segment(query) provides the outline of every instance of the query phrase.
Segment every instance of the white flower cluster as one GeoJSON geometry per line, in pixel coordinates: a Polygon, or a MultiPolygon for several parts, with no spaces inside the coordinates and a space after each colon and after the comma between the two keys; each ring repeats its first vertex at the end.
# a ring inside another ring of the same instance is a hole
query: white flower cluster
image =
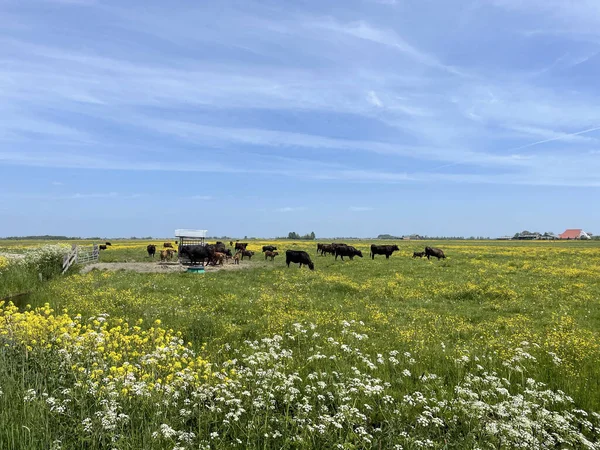
{"type": "MultiPolygon", "coordinates": [[[[501,374],[484,369],[482,360],[475,355],[460,357],[456,362],[461,371],[461,378],[450,382],[442,376],[427,372],[417,356],[407,352],[394,351],[369,353],[365,350],[368,340],[356,323],[345,322],[341,337],[326,337],[301,324],[295,324],[292,332],[224,348],[224,362],[212,365],[212,375],[204,384],[193,383],[193,373],[177,373],[178,383],[125,378],[118,387],[108,379],[76,385],[69,389],[57,390],[50,396],[30,390],[23,396],[26,402],[41,400],[52,415],[86,417],[78,422],[81,431],[109,447],[126,438],[134,424],[151,420],[151,437],[157,448],[188,449],[207,448],[398,448],[448,448],[449,443],[461,443],[461,448],[526,448],[530,449],[581,448],[600,450],[600,415],[575,408],[573,399],[561,391],[554,391],[536,380],[519,376],[509,379],[512,373],[524,374],[537,360],[522,348],[516,350],[501,374]],[[79,401],[68,401],[91,394],[97,406],[92,414],[75,411],[79,401]],[[152,391],[145,384],[153,381],[152,391]]],[[[167,346],[143,358],[143,364],[163,359],[167,346]]]]}

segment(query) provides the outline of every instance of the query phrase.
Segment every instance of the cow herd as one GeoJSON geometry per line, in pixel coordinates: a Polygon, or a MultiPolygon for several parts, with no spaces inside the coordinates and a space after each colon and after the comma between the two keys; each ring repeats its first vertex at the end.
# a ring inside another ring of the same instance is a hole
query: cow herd
{"type": "MultiPolygon", "coordinates": [[[[164,249],[160,251],[161,261],[170,261],[178,251],[180,259],[188,259],[192,265],[202,264],[215,265],[222,265],[232,257],[234,265],[238,263],[245,258],[251,259],[255,252],[247,249],[248,243],[230,241],[230,247],[234,247],[235,255],[230,251],[223,242],[218,241],[214,244],[198,245],[180,245],[176,251],[170,241],[163,244],[164,249]]],[[[330,254],[342,260],[346,257],[352,260],[356,257],[363,257],[362,252],[353,246],[342,243],[335,243],[329,244],[317,243],[317,254],[323,256],[330,254]]],[[[301,266],[306,265],[310,270],[314,270],[314,264],[307,252],[295,250],[286,250],[286,264],[289,268],[291,263],[301,266]]],[[[384,255],[387,259],[400,248],[396,245],[381,245],[371,244],[369,256],[374,260],[376,255],[384,255]]],[[[443,259],[447,258],[441,249],[426,246],[424,252],[413,252],[413,258],[422,257],[443,259]]],[[[275,257],[279,255],[276,246],[266,245],[261,248],[266,260],[274,261],[275,257]]],[[[148,256],[154,258],[156,252],[156,245],[150,244],[147,248],[148,256]]]]}

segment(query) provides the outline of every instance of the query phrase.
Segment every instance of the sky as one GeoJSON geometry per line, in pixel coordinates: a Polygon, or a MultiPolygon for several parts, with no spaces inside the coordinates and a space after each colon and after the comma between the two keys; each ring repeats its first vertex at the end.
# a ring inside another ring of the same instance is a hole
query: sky
{"type": "Polygon", "coordinates": [[[76,236],[172,236],[176,228],[207,229],[210,236],[268,237],[315,231],[317,237],[421,234],[433,236],[502,236],[524,230],[561,232],[570,227],[600,233],[597,199],[600,179],[600,3],[594,0],[487,0],[338,0],[182,2],[77,0],[0,0],[0,236],[52,234],[76,236]]]}

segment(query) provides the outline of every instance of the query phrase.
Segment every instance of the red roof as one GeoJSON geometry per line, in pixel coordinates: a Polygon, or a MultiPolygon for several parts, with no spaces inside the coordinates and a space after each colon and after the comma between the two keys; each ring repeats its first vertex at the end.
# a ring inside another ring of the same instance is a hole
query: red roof
{"type": "Polygon", "coordinates": [[[568,229],[563,233],[558,236],[562,239],[578,239],[582,233],[582,229],[568,229]]]}

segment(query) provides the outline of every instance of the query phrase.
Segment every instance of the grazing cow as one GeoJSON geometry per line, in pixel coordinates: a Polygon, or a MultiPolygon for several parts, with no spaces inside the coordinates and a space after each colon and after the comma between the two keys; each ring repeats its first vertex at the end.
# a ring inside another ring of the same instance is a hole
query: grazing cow
{"type": "Polygon", "coordinates": [[[347,246],[347,244],[343,243],[333,243],[331,244],[334,249],[338,247],[347,246]]]}
{"type": "Polygon", "coordinates": [[[105,245],[108,246],[112,246],[111,242],[105,242],[105,245]]]}
{"type": "Polygon", "coordinates": [[[439,259],[445,259],[446,257],[444,253],[441,249],[429,247],[425,247],[425,256],[427,256],[428,260],[429,260],[431,256],[436,257],[439,259]]]}
{"type": "Polygon", "coordinates": [[[168,249],[166,250],[167,254],[167,259],[170,261],[173,257],[175,252],[176,254],[177,250],[173,249],[168,249]]]}
{"type": "Polygon", "coordinates": [[[248,243],[244,243],[236,242],[235,245],[235,250],[246,250],[248,243]]]}
{"type": "Polygon", "coordinates": [[[421,258],[427,254],[424,252],[413,252],[413,258],[419,257],[420,258],[421,258]]]}
{"type": "Polygon", "coordinates": [[[376,254],[385,254],[387,260],[390,256],[395,251],[399,251],[399,249],[397,245],[377,245],[373,244],[371,245],[371,249],[370,256],[371,256],[373,260],[376,254]]]}
{"type": "Polygon", "coordinates": [[[308,266],[310,270],[314,270],[314,265],[309,256],[307,252],[304,251],[288,250],[286,252],[286,263],[289,269],[290,263],[299,263],[299,267],[301,268],[303,264],[308,266]]]}
{"type": "Polygon", "coordinates": [[[322,255],[322,248],[324,244],[320,243],[318,243],[317,246],[317,254],[321,253],[322,255]]]}
{"type": "Polygon", "coordinates": [[[164,248],[173,248],[173,244],[169,242],[165,242],[163,245],[164,248]]]}
{"type": "Polygon", "coordinates": [[[217,265],[223,265],[226,255],[225,253],[217,252],[214,254],[217,265]]]}
{"type": "Polygon", "coordinates": [[[227,250],[225,245],[221,242],[219,242],[215,244],[209,244],[205,246],[209,249],[209,250],[211,253],[218,252],[222,253],[226,253],[227,250]]]}
{"type": "Polygon", "coordinates": [[[271,252],[277,250],[277,248],[276,246],[268,245],[262,247],[262,252],[271,251],[271,252]]]}
{"type": "Polygon", "coordinates": [[[329,253],[333,255],[335,254],[335,249],[333,245],[331,244],[322,244],[321,248],[321,252],[322,256],[326,256],[328,252],[329,253]]]}
{"type": "Polygon", "coordinates": [[[242,260],[246,257],[251,260],[251,258],[254,254],[254,251],[242,250],[242,260]]]}
{"type": "Polygon", "coordinates": [[[201,245],[187,245],[185,246],[180,246],[179,251],[180,259],[183,257],[187,257],[190,261],[193,266],[199,263],[205,264],[203,263],[207,258],[211,258],[212,256],[211,252],[205,246],[201,245]]]}
{"type": "Polygon", "coordinates": [[[271,257],[271,261],[274,261],[274,257],[280,254],[276,251],[266,251],[265,254],[265,259],[266,261],[268,257],[271,257]]]}
{"type": "Polygon", "coordinates": [[[336,261],[339,255],[343,261],[344,260],[344,256],[346,256],[353,260],[354,256],[359,256],[361,259],[363,256],[361,251],[352,246],[338,246],[335,250],[335,257],[336,261]]]}
{"type": "Polygon", "coordinates": [[[233,241],[230,241],[229,245],[232,246],[233,246],[233,241]]]}
{"type": "Polygon", "coordinates": [[[105,250],[107,249],[107,245],[99,245],[99,250],[105,250]]]}
{"type": "Polygon", "coordinates": [[[147,246],[147,248],[148,256],[154,258],[154,256],[156,252],[156,246],[152,244],[151,244],[147,246]]]}
{"type": "Polygon", "coordinates": [[[239,264],[241,256],[241,251],[237,251],[233,258],[234,260],[234,264],[239,264]]]}

